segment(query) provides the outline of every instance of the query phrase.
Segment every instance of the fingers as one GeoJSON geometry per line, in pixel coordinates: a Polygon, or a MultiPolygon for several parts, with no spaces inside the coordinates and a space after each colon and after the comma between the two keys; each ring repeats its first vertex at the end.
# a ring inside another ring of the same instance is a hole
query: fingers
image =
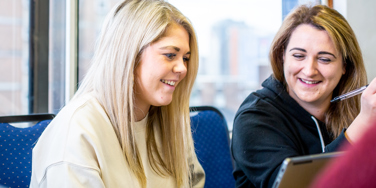
{"type": "Polygon", "coordinates": [[[376,123],[376,78],[374,78],[363,93],[361,97],[361,113],[367,114],[369,117],[373,122],[374,123],[376,123]]]}
{"type": "Polygon", "coordinates": [[[370,128],[368,127],[376,126],[376,78],[374,78],[362,94],[361,99],[361,108],[360,112],[348,129],[346,132],[349,137],[351,141],[356,141],[361,138],[365,131],[366,131],[370,128]]]}
{"type": "Polygon", "coordinates": [[[368,86],[367,89],[362,93],[365,93],[367,95],[372,95],[376,93],[376,78],[374,78],[368,86]]]}

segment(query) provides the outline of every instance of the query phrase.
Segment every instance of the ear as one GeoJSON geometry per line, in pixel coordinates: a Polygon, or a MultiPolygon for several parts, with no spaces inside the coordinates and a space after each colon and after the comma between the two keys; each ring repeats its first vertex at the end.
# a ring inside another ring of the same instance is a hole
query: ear
{"type": "Polygon", "coordinates": [[[342,71],[342,75],[344,75],[346,72],[346,63],[343,63],[342,71]]]}

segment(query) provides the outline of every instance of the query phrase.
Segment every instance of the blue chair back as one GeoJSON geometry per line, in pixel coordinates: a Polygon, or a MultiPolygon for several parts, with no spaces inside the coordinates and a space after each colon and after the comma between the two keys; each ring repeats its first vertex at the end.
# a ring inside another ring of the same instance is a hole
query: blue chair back
{"type": "Polygon", "coordinates": [[[199,107],[190,107],[191,115],[191,128],[197,157],[205,172],[206,176],[205,188],[228,188],[235,187],[235,181],[232,174],[233,168],[233,161],[230,152],[230,145],[229,132],[225,118],[219,110],[213,107],[207,106],[201,106],[199,107]]]}
{"type": "Polygon", "coordinates": [[[30,182],[31,174],[32,149],[36,142],[39,137],[50,122],[54,115],[50,114],[33,114],[35,115],[13,116],[0,117],[0,187],[29,187],[30,182]],[[39,122],[34,125],[30,127],[25,128],[21,128],[15,127],[8,123],[17,123],[24,122],[39,122]]]}

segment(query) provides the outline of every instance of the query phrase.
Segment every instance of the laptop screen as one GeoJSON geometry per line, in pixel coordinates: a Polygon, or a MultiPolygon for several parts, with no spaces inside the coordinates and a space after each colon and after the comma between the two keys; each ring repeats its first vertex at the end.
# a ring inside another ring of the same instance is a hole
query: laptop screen
{"type": "Polygon", "coordinates": [[[316,176],[330,160],[339,156],[344,152],[333,152],[331,153],[326,153],[318,154],[303,156],[287,158],[283,161],[282,165],[272,187],[275,188],[280,188],[303,187],[308,187],[315,178],[316,176]]]}

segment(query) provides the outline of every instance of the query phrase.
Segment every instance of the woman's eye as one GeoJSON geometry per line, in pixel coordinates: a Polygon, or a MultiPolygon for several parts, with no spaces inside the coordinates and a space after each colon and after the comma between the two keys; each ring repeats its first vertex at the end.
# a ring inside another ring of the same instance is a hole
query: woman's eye
{"type": "Polygon", "coordinates": [[[327,63],[331,62],[331,59],[327,58],[319,58],[319,60],[325,63],[327,63]]]}
{"type": "Polygon", "coordinates": [[[168,54],[164,54],[167,58],[172,59],[177,55],[173,53],[166,53],[168,54]]]}
{"type": "Polygon", "coordinates": [[[184,62],[189,62],[190,59],[185,57],[183,59],[184,62]]]}
{"type": "Polygon", "coordinates": [[[293,57],[300,59],[304,58],[304,55],[300,54],[293,54],[293,57]]]}

